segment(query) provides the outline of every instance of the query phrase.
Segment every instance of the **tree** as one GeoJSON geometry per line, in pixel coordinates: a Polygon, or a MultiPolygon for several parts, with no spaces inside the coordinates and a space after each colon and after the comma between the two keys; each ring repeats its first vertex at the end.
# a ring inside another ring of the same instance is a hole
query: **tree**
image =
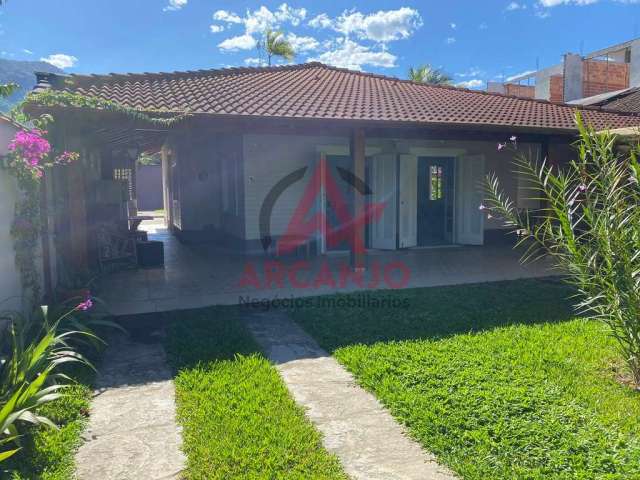
{"type": "Polygon", "coordinates": [[[264,34],[264,38],[258,44],[258,49],[263,52],[264,52],[267,57],[267,64],[271,67],[272,56],[281,57],[290,61],[295,57],[295,52],[290,42],[286,38],[282,31],[274,31],[270,29],[267,29],[264,34]]]}
{"type": "Polygon", "coordinates": [[[6,84],[0,84],[0,98],[5,98],[9,96],[19,87],[17,84],[13,83],[10,83],[6,84]]]}
{"type": "MultiPolygon", "coordinates": [[[[640,207],[640,164],[638,160],[640,146],[633,147],[624,154],[616,149],[616,137],[609,133],[598,134],[584,126],[579,113],[577,119],[580,135],[577,158],[561,169],[555,168],[545,161],[535,162],[523,155],[517,156],[515,162],[518,173],[524,175],[532,198],[542,200],[543,208],[537,212],[521,211],[501,190],[498,179],[494,174],[487,176],[485,205],[479,207],[502,219],[521,236],[519,244],[528,246],[522,260],[534,259],[544,256],[552,259],[555,265],[568,281],[577,288],[576,307],[579,311],[608,325],[637,386],[640,387],[640,207]]],[[[505,149],[505,144],[499,144],[499,150],[505,149]]],[[[515,145],[516,140],[513,136],[510,141],[515,145]]]]}
{"type": "Polygon", "coordinates": [[[450,85],[452,81],[451,77],[443,71],[433,67],[430,65],[426,64],[416,68],[410,66],[408,73],[409,79],[415,82],[430,84],[450,85]]]}

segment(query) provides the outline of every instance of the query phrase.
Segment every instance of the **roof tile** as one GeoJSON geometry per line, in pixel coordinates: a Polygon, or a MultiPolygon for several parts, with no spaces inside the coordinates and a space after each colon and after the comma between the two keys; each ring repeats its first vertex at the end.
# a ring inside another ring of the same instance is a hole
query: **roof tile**
{"type": "MultiPolygon", "coordinates": [[[[123,105],[148,110],[163,110],[208,114],[360,120],[388,122],[407,122],[425,125],[439,124],[509,126],[533,129],[551,129],[574,130],[575,106],[446,86],[427,85],[390,77],[330,67],[316,62],[297,65],[276,67],[242,68],[165,73],[90,75],[72,75],[63,85],[64,89],[113,101],[123,105]]],[[[606,111],[599,108],[582,107],[584,120],[598,129],[640,126],[640,115],[606,111]]]]}

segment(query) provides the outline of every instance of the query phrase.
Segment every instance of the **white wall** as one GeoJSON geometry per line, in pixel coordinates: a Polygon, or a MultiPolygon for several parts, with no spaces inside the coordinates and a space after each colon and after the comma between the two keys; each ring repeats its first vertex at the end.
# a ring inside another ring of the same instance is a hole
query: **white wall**
{"type": "MultiPolygon", "coordinates": [[[[271,235],[279,235],[284,233],[310,179],[313,172],[314,163],[318,157],[317,148],[322,145],[349,145],[349,139],[345,137],[320,137],[285,135],[262,135],[252,134],[244,136],[243,147],[244,163],[246,239],[254,240],[259,238],[259,214],[262,203],[272,187],[285,176],[302,167],[308,167],[304,178],[285,190],[276,203],[271,217],[271,235]]],[[[441,156],[450,156],[452,151],[463,151],[465,155],[485,155],[485,173],[494,172],[498,175],[504,192],[521,207],[536,208],[535,202],[526,201],[522,183],[513,172],[513,161],[515,153],[510,149],[497,150],[497,142],[479,141],[398,140],[369,138],[367,142],[367,148],[378,148],[381,152],[396,153],[407,153],[410,148],[427,148],[443,152],[441,156]]],[[[518,144],[518,153],[536,157],[539,153],[539,144],[518,144]]],[[[488,218],[485,222],[485,230],[505,228],[499,220],[488,218]]]]}
{"type": "MultiPolygon", "coordinates": [[[[18,193],[15,180],[4,168],[0,167],[0,311],[7,310],[21,310],[21,298],[22,292],[20,278],[15,263],[15,258],[12,238],[10,232],[13,220],[16,197],[18,193]],[[10,297],[10,301],[2,302],[10,297]]],[[[16,132],[16,128],[0,118],[0,157],[7,153],[7,145],[16,132]]]]}
{"type": "Polygon", "coordinates": [[[293,214],[313,173],[314,164],[318,156],[317,147],[321,145],[349,145],[349,139],[345,137],[321,137],[286,135],[251,135],[245,135],[243,140],[246,238],[251,240],[259,238],[259,214],[262,203],[273,186],[284,177],[302,167],[308,167],[304,178],[285,190],[274,206],[271,222],[271,235],[280,235],[284,233],[293,214]]]}

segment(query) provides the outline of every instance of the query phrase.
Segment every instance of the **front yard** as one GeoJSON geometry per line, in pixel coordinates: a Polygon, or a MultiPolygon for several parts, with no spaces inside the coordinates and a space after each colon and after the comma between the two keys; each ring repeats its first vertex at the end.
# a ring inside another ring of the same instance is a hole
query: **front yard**
{"type": "Polygon", "coordinates": [[[322,446],[320,435],[305,417],[301,408],[296,405],[274,367],[262,356],[252,338],[238,317],[238,309],[232,308],[212,308],[166,315],[174,317],[169,326],[166,347],[171,363],[178,373],[175,379],[179,423],[183,426],[183,449],[187,456],[187,479],[269,478],[346,480],[337,458],[327,453],[322,446]]]}
{"type": "Polygon", "coordinates": [[[399,421],[405,424],[414,438],[465,479],[640,478],[640,394],[619,383],[617,377],[624,376],[613,343],[602,324],[573,317],[565,299],[570,292],[560,285],[543,281],[529,280],[515,282],[388,292],[377,296],[403,300],[405,307],[386,308],[360,307],[341,309],[310,307],[292,312],[295,319],[356,376],[359,383],[376,395],[399,421]]]}
{"type": "MultiPolygon", "coordinates": [[[[558,283],[541,279],[510,282],[369,293],[364,299],[357,294],[325,297],[347,306],[335,309],[332,302],[310,302],[289,314],[358,379],[359,383],[377,397],[420,444],[463,479],[640,479],[640,393],[623,384],[626,374],[612,340],[600,323],[575,317],[566,299],[572,291],[558,283]]],[[[320,435],[292,398],[278,372],[264,357],[242,321],[243,309],[234,307],[215,307],[153,315],[146,319],[167,324],[165,346],[175,377],[177,410],[187,462],[186,479],[264,478],[301,479],[347,479],[338,459],[323,448],[320,435]]],[[[86,419],[90,390],[86,385],[76,385],[69,396],[48,406],[48,413],[63,427],[59,430],[41,429],[25,447],[26,462],[15,466],[20,478],[63,479],[73,475],[73,454],[86,419]]]]}

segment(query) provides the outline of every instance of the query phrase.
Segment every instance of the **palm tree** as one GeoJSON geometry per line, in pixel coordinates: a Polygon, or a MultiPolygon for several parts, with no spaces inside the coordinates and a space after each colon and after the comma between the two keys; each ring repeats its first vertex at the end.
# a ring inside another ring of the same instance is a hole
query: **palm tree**
{"type": "Polygon", "coordinates": [[[284,58],[287,60],[292,60],[295,56],[295,52],[290,42],[285,37],[283,31],[274,31],[268,28],[265,32],[263,40],[258,43],[258,48],[266,54],[268,66],[271,66],[272,57],[276,56],[284,58]]]}
{"type": "Polygon", "coordinates": [[[410,67],[408,73],[409,79],[415,82],[431,84],[450,85],[452,82],[452,78],[447,74],[441,70],[435,68],[428,64],[426,64],[416,68],[410,67]]]}

